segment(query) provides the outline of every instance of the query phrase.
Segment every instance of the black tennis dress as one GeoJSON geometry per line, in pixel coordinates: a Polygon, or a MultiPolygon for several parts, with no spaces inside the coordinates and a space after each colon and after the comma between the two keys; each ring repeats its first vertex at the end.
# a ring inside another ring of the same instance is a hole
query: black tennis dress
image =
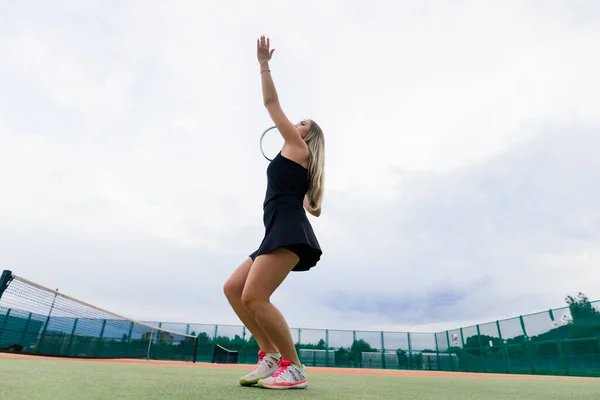
{"type": "Polygon", "coordinates": [[[268,253],[280,247],[288,249],[298,255],[299,261],[291,271],[307,271],[316,265],[322,254],[320,246],[307,217],[303,204],[304,197],[309,188],[309,173],[307,169],[298,163],[281,155],[281,151],[270,163],[267,169],[267,186],[265,199],[263,205],[263,221],[265,229],[265,235],[258,249],[249,256],[254,260],[259,255],[268,253]]]}

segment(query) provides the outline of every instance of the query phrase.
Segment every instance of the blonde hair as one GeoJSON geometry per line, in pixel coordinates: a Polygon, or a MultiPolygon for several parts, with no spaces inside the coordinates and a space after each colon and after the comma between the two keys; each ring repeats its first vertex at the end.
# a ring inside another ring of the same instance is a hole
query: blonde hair
{"type": "Polygon", "coordinates": [[[310,151],[309,165],[308,165],[310,185],[307,194],[310,212],[320,213],[324,192],[324,174],[325,152],[325,147],[323,131],[313,120],[309,120],[311,124],[311,128],[304,140],[307,144],[310,151]]]}

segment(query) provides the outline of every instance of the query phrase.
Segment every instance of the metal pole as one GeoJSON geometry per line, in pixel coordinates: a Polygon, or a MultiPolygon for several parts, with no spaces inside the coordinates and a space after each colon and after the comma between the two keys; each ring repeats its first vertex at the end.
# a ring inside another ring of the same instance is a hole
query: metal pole
{"type": "Polygon", "coordinates": [[[196,363],[197,359],[197,353],[199,340],[199,336],[200,335],[196,336],[194,343],[195,343],[194,348],[193,359],[193,363],[196,363]]]}
{"type": "Polygon", "coordinates": [[[385,348],[384,333],[382,330],[380,334],[381,342],[381,348],[382,364],[382,368],[385,369],[386,369],[386,364],[385,355],[386,353],[385,348]]]}
{"type": "Polygon", "coordinates": [[[45,336],[49,322],[55,303],[59,288],[57,288],[54,295],[53,299],[47,318],[41,335],[38,343],[36,347],[36,353],[40,354],[40,348],[45,337],[45,336]]]}
{"type": "Polygon", "coordinates": [[[13,278],[12,277],[12,271],[8,270],[4,270],[1,276],[0,277],[0,299],[7,288],[13,278]]]}
{"type": "Polygon", "coordinates": [[[149,359],[150,357],[150,350],[153,338],[153,333],[154,329],[151,329],[150,334],[149,343],[148,345],[146,358],[149,359]]]}
{"type": "Polygon", "coordinates": [[[2,325],[0,331],[0,339],[2,338],[5,328],[9,322],[11,311],[10,307],[7,312],[7,314],[5,314],[5,317],[2,325]]]}
{"type": "Polygon", "coordinates": [[[413,369],[412,351],[411,334],[410,332],[407,332],[408,348],[408,355],[409,369],[413,369]]]}
{"type": "Polygon", "coordinates": [[[25,336],[26,336],[30,321],[31,321],[32,313],[30,312],[26,323],[22,333],[21,340],[20,338],[19,344],[24,347],[26,347],[25,344],[25,336]]]}
{"type": "Polygon", "coordinates": [[[326,367],[329,367],[329,331],[327,328],[325,331],[326,335],[325,342],[325,353],[326,367]]]}

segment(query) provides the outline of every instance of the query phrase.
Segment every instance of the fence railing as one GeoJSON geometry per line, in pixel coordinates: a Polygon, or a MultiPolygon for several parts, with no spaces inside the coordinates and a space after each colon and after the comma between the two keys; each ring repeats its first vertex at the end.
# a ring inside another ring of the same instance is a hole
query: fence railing
{"type": "MultiPolygon", "coordinates": [[[[451,371],[600,376],[600,302],[585,301],[562,308],[433,333],[319,329],[292,328],[291,332],[302,362],[310,366],[400,369],[421,369],[451,371]]],[[[259,347],[243,325],[223,325],[134,321],[49,289],[5,271],[0,277],[0,351],[12,351],[30,354],[76,357],[140,357],[207,362],[212,361],[216,344],[238,352],[237,362],[255,364],[259,347]]]]}
{"type": "MultiPolygon", "coordinates": [[[[292,328],[291,332],[302,360],[306,364],[312,366],[442,370],[453,371],[515,373],[600,376],[600,301],[590,303],[589,309],[583,313],[572,307],[565,307],[532,314],[434,333],[336,330],[292,328]]],[[[157,322],[149,321],[148,325],[198,336],[199,349],[206,345],[208,351],[199,351],[199,360],[209,360],[211,347],[215,344],[240,352],[239,363],[256,363],[258,349],[249,332],[242,325],[217,325],[157,322]]]]}
{"type": "MultiPolygon", "coordinates": [[[[420,353],[436,352],[435,333],[343,330],[292,328],[291,333],[301,358],[306,360],[307,365],[318,366],[358,367],[387,368],[392,367],[397,368],[399,363],[395,356],[403,357],[407,368],[415,369],[419,368],[420,353]]],[[[199,349],[204,345],[211,349],[214,344],[218,344],[230,350],[236,350],[240,352],[239,360],[243,363],[255,363],[257,359],[258,346],[244,326],[238,325],[218,325],[187,323],[174,323],[150,321],[145,321],[146,324],[169,330],[198,336],[199,349]]],[[[198,355],[198,361],[206,361],[213,355],[208,350],[203,358],[201,349],[198,355]]]]}

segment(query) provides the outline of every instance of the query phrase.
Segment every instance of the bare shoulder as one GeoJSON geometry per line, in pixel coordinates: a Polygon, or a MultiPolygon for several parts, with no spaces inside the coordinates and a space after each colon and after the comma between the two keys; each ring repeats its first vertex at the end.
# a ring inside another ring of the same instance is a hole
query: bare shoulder
{"type": "Polygon", "coordinates": [[[310,151],[305,142],[301,142],[301,144],[290,144],[286,143],[283,147],[281,151],[282,156],[291,160],[301,165],[306,168],[308,168],[308,166],[310,155],[310,151]]]}

